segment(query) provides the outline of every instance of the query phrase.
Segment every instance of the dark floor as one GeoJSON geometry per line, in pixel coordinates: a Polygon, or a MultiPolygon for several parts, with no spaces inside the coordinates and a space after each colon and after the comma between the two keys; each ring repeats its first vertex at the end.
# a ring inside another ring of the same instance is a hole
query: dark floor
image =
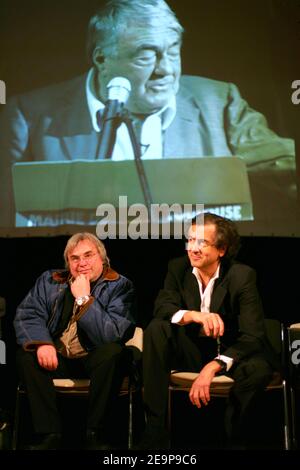
{"type": "MultiPolygon", "coordinates": [[[[181,392],[176,392],[173,397],[172,426],[172,446],[175,448],[194,449],[226,449],[228,446],[226,440],[224,426],[224,414],[226,403],[226,398],[212,398],[210,404],[206,407],[199,410],[190,404],[187,393],[181,392]]],[[[246,449],[283,449],[284,440],[283,427],[283,419],[282,396],[281,392],[266,392],[259,403],[251,410],[249,418],[247,422],[247,438],[246,449]]]]}
{"type": "MultiPolygon", "coordinates": [[[[69,396],[58,394],[58,406],[63,424],[63,448],[69,450],[80,450],[84,449],[85,433],[85,423],[87,411],[87,398],[84,396],[69,396]]],[[[108,439],[114,449],[127,449],[128,429],[128,396],[122,396],[118,398],[108,421],[107,433],[108,439]]],[[[34,436],[27,398],[25,394],[20,395],[20,404],[19,423],[17,439],[17,450],[25,450],[28,444],[32,443],[34,436]]],[[[144,417],[140,398],[136,395],[133,402],[134,410],[133,421],[134,431],[134,436],[137,440],[142,431],[144,426],[144,417]]]]}
{"type": "MultiPolygon", "coordinates": [[[[213,398],[209,406],[199,410],[192,406],[188,399],[188,394],[184,392],[173,392],[172,402],[171,439],[171,448],[179,450],[186,449],[210,450],[214,449],[219,450],[227,448],[223,424],[223,418],[225,406],[225,398],[213,398]]],[[[271,449],[278,450],[283,449],[283,423],[282,400],[281,392],[266,392],[260,403],[251,412],[248,427],[247,449],[271,449]]],[[[85,420],[87,405],[86,397],[59,396],[58,402],[64,425],[64,449],[80,450],[83,448],[85,432],[85,420]]],[[[128,405],[127,396],[119,398],[110,420],[110,426],[107,431],[113,448],[121,450],[127,448],[128,414],[128,405]]],[[[23,395],[21,400],[19,428],[18,449],[24,448],[32,439],[32,429],[27,398],[23,395]]],[[[144,426],[144,416],[140,397],[136,395],[134,405],[134,440],[138,441],[144,426]]]]}

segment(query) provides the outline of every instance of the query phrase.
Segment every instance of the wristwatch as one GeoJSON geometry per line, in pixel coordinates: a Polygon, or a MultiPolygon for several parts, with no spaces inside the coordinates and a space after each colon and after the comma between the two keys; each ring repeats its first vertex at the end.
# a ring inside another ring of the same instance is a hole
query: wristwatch
{"type": "Polygon", "coordinates": [[[75,301],[78,306],[82,306],[86,301],[88,301],[90,296],[89,295],[85,295],[85,296],[75,298],[75,301]]]}
{"type": "Polygon", "coordinates": [[[227,363],[224,361],[218,358],[214,359],[214,361],[215,361],[221,366],[221,370],[218,373],[222,372],[227,370],[227,363]]]}

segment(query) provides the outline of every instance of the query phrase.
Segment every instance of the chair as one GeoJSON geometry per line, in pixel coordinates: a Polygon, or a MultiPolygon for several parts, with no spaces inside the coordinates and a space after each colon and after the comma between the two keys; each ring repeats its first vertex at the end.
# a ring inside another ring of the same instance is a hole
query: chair
{"type": "Polygon", "coordinates": [[[288,339],[289,361],[288,360],[289,381],[289,385],[291,401],[292,429],[292,445],[293,449],[298,449],[298,440],[297,435],[298,431],[297,424],[297,411],[298,407],[296,405],[296,393],[300,391],[300,327],[300,323],[296,323],[290,325],[287,329],[288,339]]]}
{"type": "MultiPolygon", "coordinates": [[[[278,390],[282,392],[282,402],[284,418],[284,449],[288,451],[291,447],[290,415],[288,391],[284,372],[285,368],[283,368],[283,373],[274,372],[273,377],[270,383],[266,388],[266,392],[270,392],[278,390]]],[[[193,382],[197,377],[199,373],[173,371],[170,375],[169,384],[169,392],[168,415],[169,430],[171,431],[172,407],[172,392],[189,392],[193,382]]],[[[270,319],[265,319],[266,332],[270,343],[275,351],[280,357],[282,365],[285,366],[284,349],[284,329],[278,320],[270,319]]],[[[211,397],[228,397],[231,387],[235,381],[225,375],[215,376],[212,382],[210,390],[211,397]]]]}
{"type": "MultiPolygon", "coordinates": [[[[7,375],[6,364],[6,346],[3,335],[3,331],[2,322],[6,313],[6,302],[4,297],[0,297],[0,383],[5,384],[7,379],[6,376],[7,375]]],[[[0,450],[9,450],[11,445],[11,427],[10,422],[9,415],[8,411],[2,408],[4,404],[1,399],[0,404],[0,450]]]]}
{"type": "MultiPolygon", "coordinates": [[[[143,329],[136,326],[134,335],[126,344],[126,346],[131,348],[133,353],[133,358],[130,369],[129,375],[125,377],[122,384],[119,392],[119,396],[128,395],[128,448],[131,449],[133,444],[133,394],[141,389],[141,380],[139,370],[139,363],[141,360],[141,355],[143,348],[143,329]]],[[[88,379],[78,379],[61,378],[53,380],[56,392],[61,395],[67,395],[81,397],[88,396],[90,380],[88,379]]],[[[13,433],[13,449],[17,451],[18,447],[20,420],[21,397],[27,394],[20,384],[17,389],[14,430],[13,433]]]]}

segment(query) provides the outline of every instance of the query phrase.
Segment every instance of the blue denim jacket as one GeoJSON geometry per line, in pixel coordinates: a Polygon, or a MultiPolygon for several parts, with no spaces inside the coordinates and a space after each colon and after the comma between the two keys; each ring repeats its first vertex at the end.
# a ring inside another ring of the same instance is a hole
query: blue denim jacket
{"type": "MultiPolygon", "coordinates": [[[[132,282],[110,268],[106,268],[101,276],[93,287],[89,301],[80,308],[76,316],[79,334],[81,330],[83,334],[80,340],[85,350],[90,350],[103,344],[118,341],[125,342],[133,335],[135,323],[134,290],[132,282]]],[[[18,344],[27,350],[34,350],[38,344],[53,344],[52,337],[56,330],[63,310],[65,290],[68,286],[69,272],[49,270],[43,273],[37,280],[34,286],[17,308],[14,324],[18,344]]]]}

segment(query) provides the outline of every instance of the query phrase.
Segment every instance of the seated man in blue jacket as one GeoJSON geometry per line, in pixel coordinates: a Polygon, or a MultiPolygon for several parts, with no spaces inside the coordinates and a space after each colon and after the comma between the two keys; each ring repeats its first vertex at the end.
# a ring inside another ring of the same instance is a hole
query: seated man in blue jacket
{"type": "Polygon", "coordinates": [[[14,323],[18,344],[23,347],[17,351],[17,362],[23,382],[28,394],[34,429],[37,435],[37,443],[29,448],[34,450],[53,449],[59,448],[61,444],[61,422],[56,403],[56,396],[52,378],[57,377],[90,377],[89,404],[87,422],[87,449],[103,448],[105,439],[105,419],[118,392],[123,378],[127,371],[128,351],[125,346],[125,342],[132,337],[135,328],[134,311],[134,290],[131,281],[111,269],[104,245],[91,233],[77,233],[68,240],[64,254],[67,269],[58,271],[48,270],[40,276],[31,290],[18,307],[14,323]]]}

